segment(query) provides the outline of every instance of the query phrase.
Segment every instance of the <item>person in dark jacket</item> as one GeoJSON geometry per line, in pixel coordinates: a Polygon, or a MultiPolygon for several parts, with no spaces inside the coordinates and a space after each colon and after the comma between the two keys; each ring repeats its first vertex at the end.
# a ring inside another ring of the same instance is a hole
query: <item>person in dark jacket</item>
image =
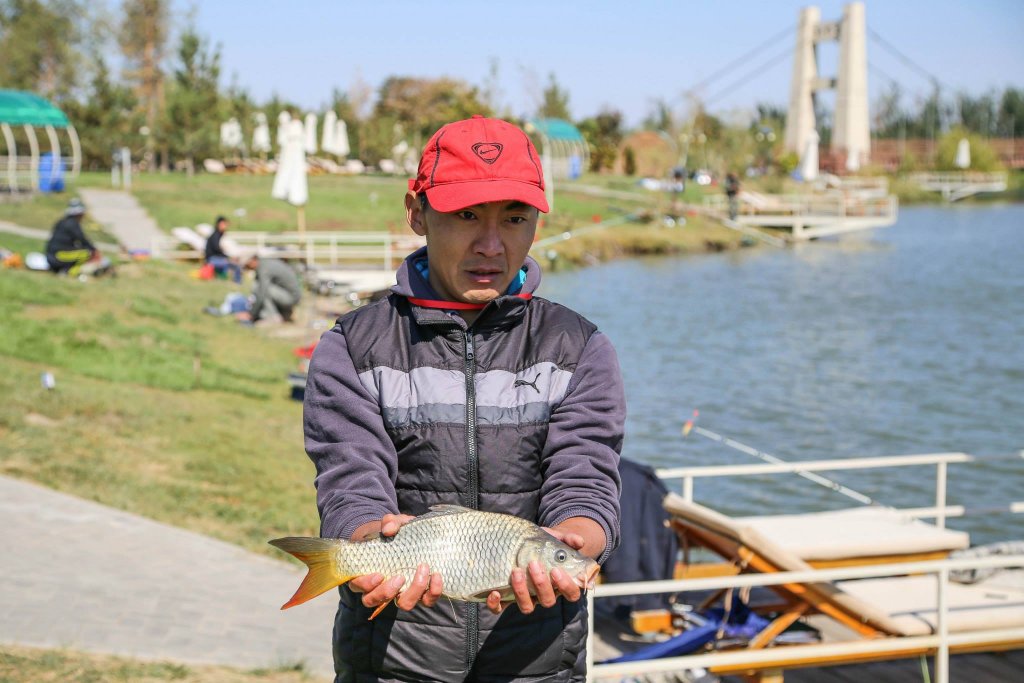
{"type": "Polygon", "coordinates": [[[93,244],[85,235],[81,224],[86,212],[84,204],[77,198],[72,198],[69,203],[64,215],[54,226],[52,234],[46,245],[46,257],[51,269],[55,274],[66,273],[72,277],[77,277],[85,264],[98,258],[98,252],[93,244]]]}
{"type": "Polygon", "coordinates": [[[218,216],[215,223],[213,232],[209,235],[205,247],[205,262],[213,266],[216,271],[229,271],[233,281],[237,284],[241,282],[241,268],[223,249],[221,241],[228,228],[229,222],[225,216],[218,216]]]}
{"type": "MultiPolygon", "coordinates": [[[[410,255],[398,270],[397,283],[388,297],[344,315],[318,342],[309,370],[304,407],[305,447],[314,464],[322,536],[360,540],[374,534],[394,535],[405,522],[439,504],[453,504],[528,518],[585,554],[602,562],[619,543],[619,454],[624,436],[625,400],[618,360],[608,338],[577,313],[537,296],[540,268],[528,255],[540,212],[548,210],[539,156],[524,131],[502,120],[477,117],[444,125],[427,143],[405,201],[407,221],[428,245],[410,255]]],[[[584,681],[588,619],[580,588],[563,572],[532,565],[509,576],[515,600],[504,604],[498,591],[491,592],[485,603],[437,604],[445,580],[425,565],[409,569],[411,585],[399,594],[406,576],[359,576],[343,587],[334,630],[336,682],[365,681],[584,681]],[[376,607],[391,603],[373,621],[367,619],[376,607]]]]}

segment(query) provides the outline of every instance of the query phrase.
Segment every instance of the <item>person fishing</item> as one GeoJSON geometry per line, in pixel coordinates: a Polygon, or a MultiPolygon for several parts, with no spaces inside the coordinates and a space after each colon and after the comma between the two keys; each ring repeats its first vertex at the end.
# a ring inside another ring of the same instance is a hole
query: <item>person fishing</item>
{"type": "MultiPolygon", "coordinates": [[[[548,212],[543,174],[535,147],[521,129],[505,121],[477,116],[442,126],[427,143],[404,200],[407,222],[427,242],[397,269],[397,284],[388,297],[342,316],[318,343],[309,368],[304,407],[305,449],[315,466],[322,537],[351,540],[395,536],[402,525],[440,504],[515,515],[538,525],[585,556],[602,562],[619,543],[619,457],[624,435],[625,397],[617,356],[607,336],[579,314],[536,295],[542,273],[529,255],[540,212],[548,212]]],[[[335,681],[584,681],[587,616],[580,586],[566,572],[531,562],[526,571],[514,568],[507,580],[512,594],[490,591],[485,603],[463,602],[437,605],[446,578],[425,564],[407,569],[413,582],[399,594],[407,576],[362,575],[343,586],[334,629],[335,681]],[[388,606],[372,621],[367,618],[383,604],[388,606]]],[[[488,548],[469,548],[467,557],[486,563],[488,548]]]]}
{"type": "Polygon", "coordinates": [[[100,257],[96,248],[83,231],[82,224],[86,211],[85,206],[79,198],[71,198],[63,216],[54,226],[50,237],[46,245],[45,254],[51,271],[57,274],[65,273],[71,277],[78,277],[86,264],[97,262],[100,257]]]}

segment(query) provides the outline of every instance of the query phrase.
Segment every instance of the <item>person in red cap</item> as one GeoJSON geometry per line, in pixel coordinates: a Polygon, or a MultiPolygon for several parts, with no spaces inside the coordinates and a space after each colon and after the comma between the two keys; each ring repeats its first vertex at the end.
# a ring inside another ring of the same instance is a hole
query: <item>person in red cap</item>
{"type": "MultiPolygon", "coordinates": [[[[529,255],[540,212],[548,212],[541,161],[527,134],[508,122],[478,116],[444,125],[427,143],[404,201],[408,223],[428,244],[405,259],[389,297],[344,315],[320,340],[311,360],[304,402],[305,448],[315,465],[321,536],[359,540],[377,534],[392,536],[413,517],[445,504],[516,515],[544,526],[553,535],[601,562],[617,546],[619,530],[619,455],[624,433],[625,399],[617,358],[608,338],[580,314],[535,295],[541,279],[539,266],[529,255]]],[[[445,578],[423,564],[400,576],[362,575],[343,587],[334,630],[335,681],[584,681],[587,616],[581,588],[560,568],[547,573],[535,562],[509,576],[512,592],[489,591],[484,602],[436,606],[445,578]],[[388,605],[374,620],[367,619],[380,605],[388,605]]]]}

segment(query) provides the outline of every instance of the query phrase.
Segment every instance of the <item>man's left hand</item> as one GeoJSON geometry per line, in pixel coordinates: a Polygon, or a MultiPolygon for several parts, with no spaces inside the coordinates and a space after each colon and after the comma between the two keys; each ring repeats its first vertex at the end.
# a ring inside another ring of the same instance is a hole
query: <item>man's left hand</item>
{"type": "MultiPolygon", "coordinates": [[[[487,604],[492,613],[498,614],[507,606],[515,602],[523,614],[531,614],[539,603],[542,607],[552,607],[560,594],[572,603],[578,601],[582,592],[574,579],[561,568],[555,568],[548,574],[539,562],[535,560],[529,563],[526,571],[520,568],[514,568],[509,581],[514,594],[514,601],[501,602],[501,592],[493,591],[488,595],[487,604]],[[532,595],[530,590],[531,584],[535,588],[532,595]]],[[[585,541],[582,535],[557,529],[544,527],[546,531],[576,550],[583,548],[585,541]]]]}

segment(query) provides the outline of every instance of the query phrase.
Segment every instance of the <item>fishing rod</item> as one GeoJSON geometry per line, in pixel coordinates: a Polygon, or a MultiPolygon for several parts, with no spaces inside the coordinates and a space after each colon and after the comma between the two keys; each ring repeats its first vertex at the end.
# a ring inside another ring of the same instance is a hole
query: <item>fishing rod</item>
{"type": "MultiPolygon", "coordinates": [[[[695,425],[695,421],[699,415],[699,410],[694,410],[693,417],[686,421],[682,429],[682,433],[685,438],[692,431],[713,441],[719,442],[733,449],[772,464],[793,464],[773,455],[705,428],[695,425]]],[[[795,474],[866,505],[877,505],[888,507],[866,495],[848,487],[838,482],[813,472],[795,471],[795,474]]]]}

